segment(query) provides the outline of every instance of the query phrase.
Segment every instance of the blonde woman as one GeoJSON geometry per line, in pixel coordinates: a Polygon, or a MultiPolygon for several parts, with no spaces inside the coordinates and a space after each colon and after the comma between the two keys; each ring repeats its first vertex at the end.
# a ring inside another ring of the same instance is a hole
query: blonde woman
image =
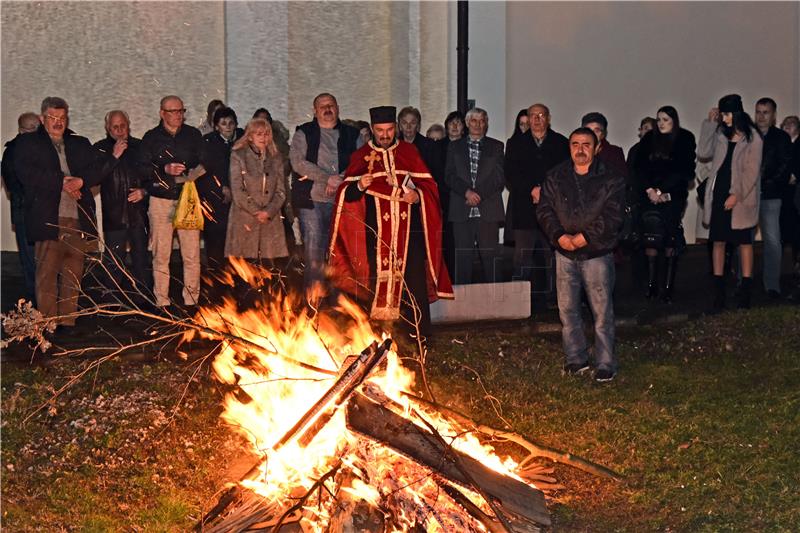
{"type": "Polygon", "coordinates": [[[230,182],[232,202],[227,231],[225,255],[240,257],[255,261],[270,268],[281,268],[288,253],[281,210],[286,198],[285,181],[283,177],[283,158],[275,144],[270,124],[265,119],[253,118],[247,125],[244,135],[235,143],[231,154],[230,169],[230,182]]]}

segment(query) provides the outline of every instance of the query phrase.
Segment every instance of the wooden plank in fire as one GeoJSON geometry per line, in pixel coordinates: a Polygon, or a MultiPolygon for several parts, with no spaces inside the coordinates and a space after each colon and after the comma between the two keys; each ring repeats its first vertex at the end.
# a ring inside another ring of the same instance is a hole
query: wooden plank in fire
{"type": "Polygon", "coordinates": [[[504,510],[539,525],[549,526],[551,523],[542,492],[522,482],[489,469],[477,460],[452,448],[446,448],[427,430],[358,393],[352,396],[346,407],[347,424],[350,429],[366,437],[381,442],[454,482],[474,489],[472,481],[486,494],[497,500],[504,510]],[[467,470],[471,481],[465,477],[462,468],[467,470]],[[458,466],[453,458],[458,455],[458,466]]]}

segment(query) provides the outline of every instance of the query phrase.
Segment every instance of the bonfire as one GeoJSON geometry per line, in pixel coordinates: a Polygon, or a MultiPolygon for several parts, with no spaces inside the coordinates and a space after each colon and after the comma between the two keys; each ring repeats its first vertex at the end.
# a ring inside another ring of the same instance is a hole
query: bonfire
{"type": "MultiPolygon", "coordinates": [[[[309,532],[335,531],[532,532],[550,524],[544,494],[564,488],[551,477],[553,469],[535,460],[544,457],[598,475],[619,480],[615,472],[568,453],[542,446],[512,431],[480,425],[460,413],[435,402],[426,382],[424,343],[418,343],[418,354],[401,358],[392,336],[376,327],[358,304],[341,295],[335,308],[322,314],[287,295],[271,272],[242,260],[232,260],[231,267],[216,282],[264,293],[247,308],[241,307],[241,298],[226,297],[221,304],[201,307],[193,317],[147,313],[126,293],[114,306],[95,304],[83,314],[147,318],[167,327],[167,331],[134,345],[118,346],[56,392],[56,396],[95,366],[133,346],[164,341],[181,335],[185,343],[199,336],[218,343],[211,365],[215,377],[230,391],[224,400],[222,421],[244,437],[258,460],[238,482],[226,487],[197,524],[197,531],[223,532],[291,530],[309,532]],[[494,449],[497,442],[518,445],[528,452],[520,462],[494,449]]],[[[51,322],[40,317],[29,320],[30,310],[21,303],[17,311],[2,317],[7,328],[17,323],[36,324],[19,330],[15,338],[41,338],[51,322]]],[[[83,355],[92,348],[74,351],[83,355]]]]}
{"type": "MultiPolygon", "coordinates": [[[[293,300],[276,295],[243,312],[232,297],[219,306],[201,308],[195,320],[205,325],[202,330],[188,330],[186,340],[197,334],[223,343],[212,364],[215,378],[232,387],[224,402],[223,420],[249,442],[252,452],[261,458],[238,484],[228,489],[197,527],[203,531],[279,530],[291,524],[305,531],[498,531],[529,532],[550,524],[542,491],[536,485],[536,478],[549,489],[558,488],[546,468],[522,464],[508,456],[501,456],[485,438],[487,431],[464,417],[423,398],[417,387],[415,372],[406,367],[388,333],[375,329],[361,307],[341,295],[332,313],[318,314],[304,308],[299,313],[293,300]]],[[[234,262],[235,274],[252,285],[268,274],[242,262],[234,262]]],[[[508,439],[512,434],[491,429],[492,436],[508,439]]],[[[543,455],[560,455],[528,443],[543,455]]],[[[424,353],[405,361],[424,359],[424,353]]]]}

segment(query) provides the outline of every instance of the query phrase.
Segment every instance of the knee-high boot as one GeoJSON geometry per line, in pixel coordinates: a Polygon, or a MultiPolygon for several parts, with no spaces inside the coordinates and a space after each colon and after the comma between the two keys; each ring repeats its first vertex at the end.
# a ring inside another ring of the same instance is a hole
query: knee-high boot
{"type": "Polygon", "coordinates": [[[725,275],[714,275],[714,290],[713,311],[720,311],[724,309],[725,305],[725,300],[726,296],[725,291],[725,275]]]}
{"type": "Polygon", "coordinates": [[[657,294],[658,288],[658,256],[647,256],[648,266],[648,283],[645,297],[648,299],[654,298],[657,294]]]}
{"type": "Polygon", "coordinates": [[[751,292],[752,278],[750,277],[743,277],[741,283],[737,297],[737,307],[740,309],[749,309],[751,305],[750,296],[751,292]]]}
{"type": "Polygon", "coordinates": [[[677,254],[666,258],[667,269],[666,270],[665,282],[661,297],[664,302],[669,303],[672,301],[672,293],[674,286],[677,264],[677,254]]]}

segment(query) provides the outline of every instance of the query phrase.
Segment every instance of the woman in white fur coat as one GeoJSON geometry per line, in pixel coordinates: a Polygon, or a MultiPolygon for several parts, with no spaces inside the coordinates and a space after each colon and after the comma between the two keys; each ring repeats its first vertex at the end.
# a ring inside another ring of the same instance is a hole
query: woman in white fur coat
{"type": "Polygon", "coordinates": [[[738,246],[742,279],[737,304],[740,308],[749,308],[753,266],[753,244],[754,229],[759,220],[760,172],[762,153],[762,140],[750,117],[744,111],[740,95],[733,94],[721,97],[718,107],[711,110],[707,120],[703,121],[697,149],[698,159],[711,158],[711,171],[705,194],[703,223],[709,227],[709,238],[713,243],[713,267],[715,282],[714,310],[722,310],[725,305],[725,292],[724,263],[726,242],[738,246]]]}

